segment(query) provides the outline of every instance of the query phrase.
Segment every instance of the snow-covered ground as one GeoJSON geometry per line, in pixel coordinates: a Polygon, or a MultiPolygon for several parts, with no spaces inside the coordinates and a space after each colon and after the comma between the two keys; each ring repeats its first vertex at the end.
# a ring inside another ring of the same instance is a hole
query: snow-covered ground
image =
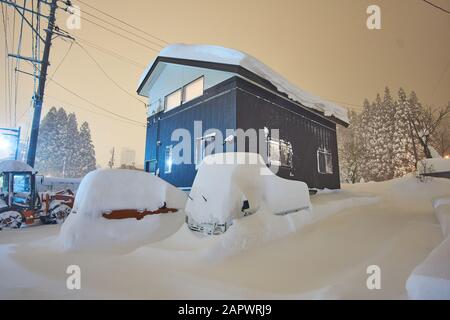
{"type": "Polygon", "coordinates": [[[264,213],[256,214],[240,220],[221,236],[201,237],[194,234],[184,225],[178,232],[164,240],[143,246],[128,254],[92,254],[61,251],[58,246],[59,226],[40,226],[0,232],[0,299],[17,298],[41,299],[45,298],[64,299],[98,298],[193,299],[252,299],[297,299],[301,298],[324,299],[383,299],[408,298],[405,284],[412,271],[426,259],[444,240],[441,228],[433,212],[432,200],[450,197],[450,180],[436,179],[423,183],[412,177],[381,183],[370,183],[344,186],[342,191],[321,193],[311,198],[314,218],[304,227],[289,233],[281,232],[279,237],[265,238],[266,233],[274,234],[285,225],[272,225],[272,230],[268,230],[264,213]],[[66,289],[66,270],[69,265],[80,265],[82,290],[70,291],[66,289]],[[381,267],[381,290],[367,290],[367,268],[370,264],[381,267]]]}

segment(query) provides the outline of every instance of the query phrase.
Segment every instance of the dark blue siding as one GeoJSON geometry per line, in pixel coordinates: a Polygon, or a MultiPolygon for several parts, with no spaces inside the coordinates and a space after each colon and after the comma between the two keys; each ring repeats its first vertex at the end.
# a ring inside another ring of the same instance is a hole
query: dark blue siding
{"type": "Polygon", "coordinates": [[[287,179],[300,180],[306,182],[310,188],[322,188],[339,189],[340,185],[336,128],[336,124],[320,115],[301,107],[285,98],[238,77],[234,77],[206,91],[204,95],[184,105],[169,112],[158,115],[159,121],[153,116],[148,119],[149,127],[147,131],[146,152],[146,161],[157,158],[161,178],[178,187],[191,187],[196,175],[195,164],[172,165],[172,172],[167,174],[164,171],[165,153],[166,147],[178,143],[170,141],[174,130],[182,128],[187,129],[191,135],[191,158],[193,164],[195,155],[194,136],[194,121],[202,121],[203,127],[203,132],[212,128],[220,130],[226,139],[226,129],[262,129],[267,128],[280,130],[280,138],[288,141],[292,144],[293,152],[293,170],[281,168],[277,175],[287,179]],[[333,154],[333,174],[320,174],[317,169],[317,149],[326,147],[333,154]],[[157,146],[158,138],[161,143],[157,146]]]}
{"type": "Polygon", "coordinates": [[[225,138],[226,129],[234,129],[236,126],[236,95],[235,82],[232,78],[206,91],[203,96],[188,103],[180,107],[160,115],[159,121],[153,117],[149,118],[150,125],[147,131],[147,144],[146,161],[150,160],[150,157],[157,153],[158,166],[161,178],[178,187],[191,187],[196,175],[196,170],[194,162],[195,153],[194,140],[194,121],[202,121],[203,132],[212,128],[220,130],[225,138]],[[166,174],[164,171],[165,153],[167,146],[174,145],[179,143],[171,141],[172,133],[177,129],[185,129],[189,131],[191,136],[191,164],[185,164],[173,165],[171,173],[166,174]],[[160,144],[158,148],[156,146],[157,127],[159,124],[159,130],[160,144]]]}

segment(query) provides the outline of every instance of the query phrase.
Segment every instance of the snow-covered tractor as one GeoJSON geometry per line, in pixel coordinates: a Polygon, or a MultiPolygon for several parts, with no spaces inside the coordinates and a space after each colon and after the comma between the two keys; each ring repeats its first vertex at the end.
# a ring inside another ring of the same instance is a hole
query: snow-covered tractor
{"type": "Polygon", "coordinates": [[[75,195],[71,190],[67,190],[54,193],[46,192],[38,193],[36,189],[36,171],[25,163],[14,161],[4,161],[0,163],[0,230],[3,228],[19,228],[24,224],[30,225],[35,223],[36,220],[40,220],[44,224],[59,224],[63,222],[71,212],[74,202],[75,195]]]}

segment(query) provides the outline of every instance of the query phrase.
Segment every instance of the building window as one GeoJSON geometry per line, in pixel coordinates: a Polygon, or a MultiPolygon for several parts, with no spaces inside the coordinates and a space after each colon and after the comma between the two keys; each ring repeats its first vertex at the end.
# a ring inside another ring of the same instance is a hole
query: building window
{"type": "Polygon", "coordinates": [[[214,146],[216,135],[214,132],[213,134],[209,135],[196,139],[195,146],[195,160],[196,168],[198,168],[204,158],[212,154],[214,154],[214,146]]]}
{"type": "Polygon", "coordinates": [[[165,152],[165,171],[164,169],[165,174],[170,174],[172,171],[173,160],[172,153],[172,146],[167,146],[165,152]]]}
{"type": "Polygon", "coordinates": [[[180,106],[182,101],[182,89],[180,89],[166,96],[165,101],[165,110],[166,112],[171,110],[175,108],[180,106]]]}
{"type": "Polygon", "coordinates": [[[328,151],[325,149],[319,149],[317,153],[318,168],[318,172],[322,174],[333,174],[333,172],[332,153],[328,151]]]}
{"type": "Polygon", "coordinates": [[[293,151],[291,143],[282,140],[268,139],[268,154],[269,164],[272,166],[291,168],[293,167],[293,151]]]}
{"type": "Polygon", "coordinates": [[[204,78],[202,75],[202,77],[190,83],[185,86],[183,91],[184,93],[183,98],[183,102],[185,103],[203,95],[204,91],[204,78]]]}

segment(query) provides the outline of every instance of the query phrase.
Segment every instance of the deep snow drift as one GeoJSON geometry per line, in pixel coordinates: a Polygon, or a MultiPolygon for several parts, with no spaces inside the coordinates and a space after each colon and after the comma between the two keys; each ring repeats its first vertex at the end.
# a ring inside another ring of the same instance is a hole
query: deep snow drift
{"type": "MultiPolygon", "coordinates": [[[[183,59],[220,63],[240,66],[271,82],[280,92],[287,94],[289,98],[296,101],[309,108],[322,112],[327,116],[333,116],[347,123],[349,122],[347,111],[346,109],[323,99],[317,97],[294,85],[282,76],[257,59],[243,52],[236,50],[213,45],[198,45],[175,44],[165,47],[159,54],[159,56],[183,59]]],[[[139,85],[143,82],[145,78],[155,61],[153,61],[146,69],[140,80],[139,85]]]]}
{"type": "MultiPolygon", "coordinates": [[[[125,255],[101,255],[82,252],[63,252],[53,244],[60,230],[60,226],[42,226],[0,232],[0,274],[7,275],[0,280],[0,299],[14,298],[91,299],[99,298],[126,299],[354,299],[409,299],[405,284],[412,271],[426,259],[443,241],[442,231],[433,211],[432,200],[450,197],[450,180],[435,178],[423,184],[413,177],[379,183],[344,185],[342,191],[321,193],[312,197],[313,217],[304,227],[272,239],[264,239],[268,226],[274,235],[284,228],[272,223],[265,225],[265,214],[255,214],[239,220],[223,235],[214,237],[198,237],[184,225],[173,235],[160,242],[153,242],[125,255]],[[82,291],[69,291],[65,289],[67,267],[74,264],[79,265],[83,273],[82,291]],[[367,267],[371,265],[379,265],[382,272],[382,290],[367,290],[367,267]]],[[[285,221],[291,215],[279,216],[269,215],[271,219],[279,218],[285,221]]]]}
{"type": "Polygon", "coordinates": [[[149,173],[129,170],[97,170],[87,175],[80,185],[72,212],[62,227],[60,237],[61,246],[66,250],[87,251],[107,251],[116,252],[131,251],[143,245],[166,238],[177,231],[184,224],[184,208],[187,198],[185,193],[149,173]],[[164,206],[180,210],[175,213],[148,216],[141,220],[132,219],[118,220],[107,220],[101,214],[115,210],[122,210],[131,209],[155,211],[164,206]]]}
{"type": "Polygon", "coordinates": [[[415,268],[408,280],[407,285],[408,295],[413,299],[450,299],[450,238],[449,234],[450,228],[450,197],[448,198],[438,199],[433,202],[433,206],[435,211],[436,216],[441,226],[443,234],[446,239],[429,255],[425,261],[415,268]]]}

